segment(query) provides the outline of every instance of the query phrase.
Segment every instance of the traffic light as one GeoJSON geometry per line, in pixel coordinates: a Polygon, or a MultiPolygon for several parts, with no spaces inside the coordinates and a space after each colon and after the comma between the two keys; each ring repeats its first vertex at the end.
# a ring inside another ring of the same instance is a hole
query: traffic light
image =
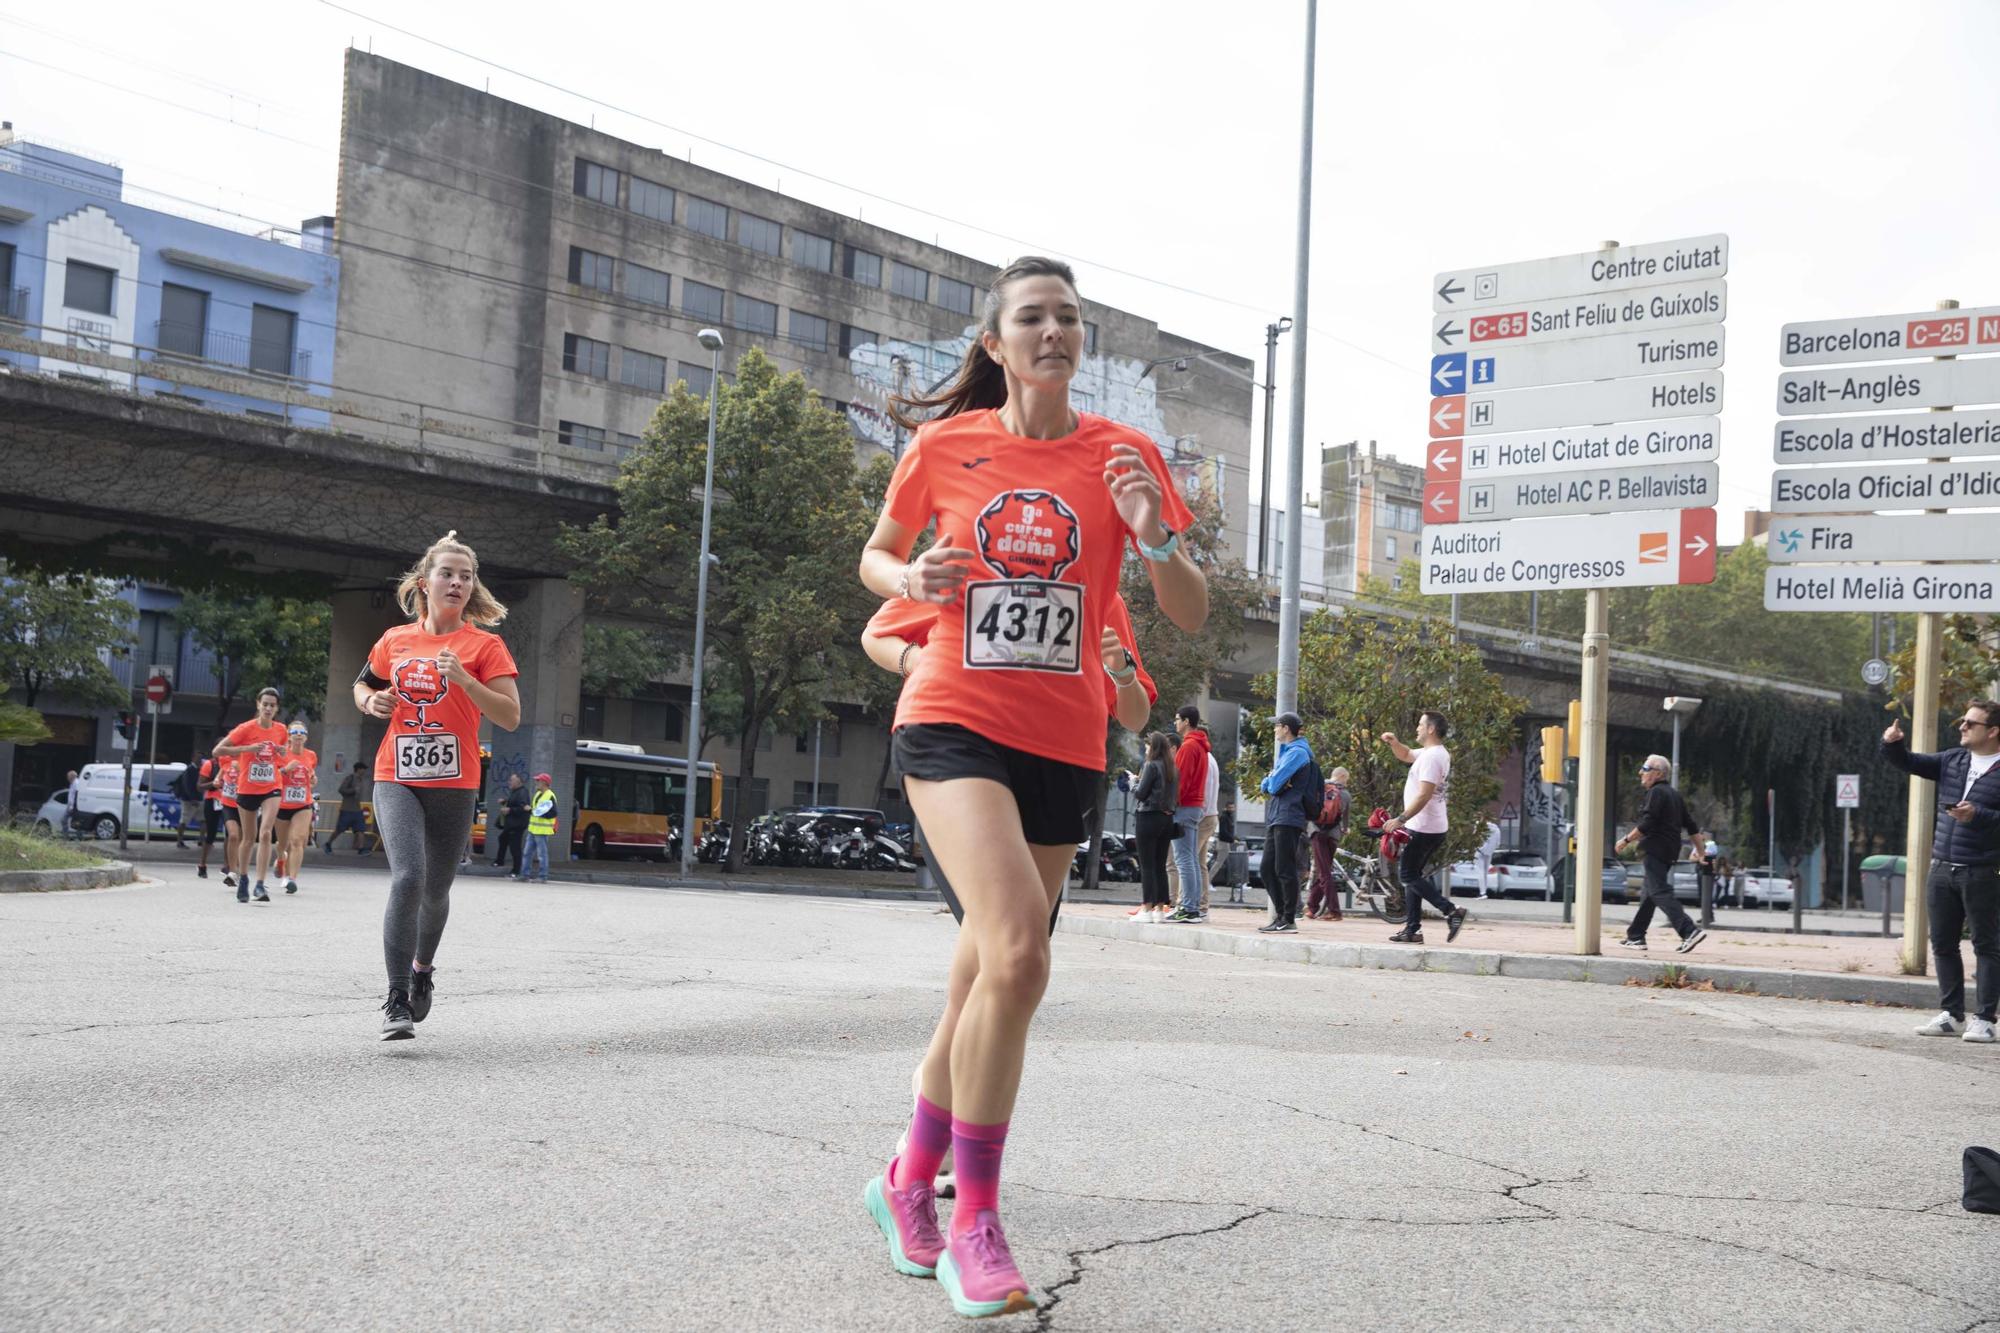
{"type": "Polygon", "coordinates": [[[1563,765],[1565,749],[1564,728],[1560,724],[1541,728],[1541,780],[1546,783],[1559,784],[1563,781],[1563,765]]]}
{"type": "Polygon", "coordinates": [[[137,726],[137,717],[135,713],[128,711],[121,711],[117,716],[116,726],[118,734],[123,738],[129,741],[134,738],[137,726]]]}
{"type": "Polygon", "coordinates": [[[1580,700],[1573,700],[1569,702],[1566,756],[1572,759],[1580,759],[1581,751],[1582,717],[1582,706],[1580,700]]]}

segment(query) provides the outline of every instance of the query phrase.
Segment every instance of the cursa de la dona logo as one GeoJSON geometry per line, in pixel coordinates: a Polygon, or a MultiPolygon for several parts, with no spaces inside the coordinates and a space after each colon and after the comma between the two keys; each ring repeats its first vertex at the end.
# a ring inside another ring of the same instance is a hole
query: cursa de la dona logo
{"type": "Polygon", "coordinates": [[[998,494],[980,511],[975,528],[982,560],[1005,578],[1056,581],[1080,558],[1081,539],[1080,524],[1074,512],[1057,496],[1047,490],[1011,490],[998,494]]]}
{"type": "Polygon", "coordinates": [[[404,725],[418,730],[444,730],[445,724],[430,720],[425,713],[427,709],[443,702],[449,692],[449,684],[434,657],[413,657],[397,662],[391,674],[392,687],[400,699],[415,709],[415,718],[404,718],[404,725]]]}

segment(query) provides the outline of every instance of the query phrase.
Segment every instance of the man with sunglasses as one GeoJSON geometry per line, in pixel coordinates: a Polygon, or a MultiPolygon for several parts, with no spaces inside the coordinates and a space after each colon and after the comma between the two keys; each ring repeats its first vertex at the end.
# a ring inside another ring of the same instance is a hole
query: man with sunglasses
{"type": "Polygon", "coordinates": [[[2000,1004],[2000,703],[1978,699],[1967,705],[1956,725],[1960,745],[1934,754],[1910,753],[1900,723],[1892,722],[1882,735],[1882,755],[1892,766],[1935,783],[1937,804],[1932,856],[1926,886],[1931,941],[1943,1012],[1915,1031],[1924,1036],[1960,1036],[1967,1042],[1994,1043],[1996,1006],[2000,1004]],[[1968,1022],[1964,1000],[1964,970],[1958,939],[1968,923],[1976,965],[1975,1010],[1968,1022]]]}
{"type": "MultiPolygon", "coordinates": [[[[1644,795],[1637,825],[1614,846],[1621,853],[1634,843],[1642,845],[1645,894],[1619,945],[1638,951],[1646,950],[1646,934],[1656,909],[1665,915],[1679,937],[1678,952],[1689,952],[1706,938],[1706,931],[1689,917],[1672,892],[1669,876],[1679,854],[1684,835],[1699,833],[1680,793],[1672,785],[1672,763],[1658,754],[1648,755],[1639,772],[1644,795]]],[[[1703,847],[1697,842],[1695,860],[1705,860],[1703,847]]]]}

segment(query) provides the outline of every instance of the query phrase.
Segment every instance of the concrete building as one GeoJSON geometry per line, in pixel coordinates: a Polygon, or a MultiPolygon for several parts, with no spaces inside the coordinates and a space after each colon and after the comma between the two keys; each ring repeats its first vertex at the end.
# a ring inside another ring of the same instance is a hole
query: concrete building
{"type": "Polygon", "coordinates": [[[1324,518],[1324,589],[1333,593],[1358,591],[1365,577],[1385,578],[1400,586],[1402,562],[1413,557],[1422,528],[1423,466],[1404,463],[1379,451],[1373,439],[1363,448],[1359,441],[1322,447],[1320,511],[1324,518]]]}
{"type": "MultiPolygon", "coordinates": [[[[862,458],[901,447],[885,409],[891,393],[935,385],[959,366],[976,328],[979,304],[998,263],[954,252],[358,50],[347,51],[337,249],[343,257],[336,382],[342,399],[387,415],[411,411],[442,429],[518,439],[581,465],[614,459],[633,447],[675,381],[704,393],[711,359],[695,338],[704,326],[725,332],[724,369],[754,343],[848,418],[862,458]]],[[[1218,496],[1230,534],[1245,534],[1253,375],[1250,361],[1166,332],[1140,314],[1089,304],[1085,354],[1074,388],[1077,405],[1147,430],[1160,445],[1184,490],[1218,496]]],[[[821,799],[863,806],[895,801],[882,776],[887,737],[878,721],[845,712],[820,732],[821,799]]],[[[576,708],[576,733],[671,752],[683,744],[684,675],[639,699],[581,699],[576,708]]],[[[779,806],[811,795],[812,738],[773,736],[751,802],[779,806]]],[[[734,746],[710,749],[734,779],[734,746]]]]}
{"type": "Polygon", "coordinates": [[[125,201],[123,171],[113,162],[15,137],[10,122],[0,128],[0,361],[22,370],[94,380],[195,405],[272,417],[294,424],[324,425],[328,412],[294,404],[298,394],[263,396],[260,383],[326,398],[330,393],[340,261],[330,251],[332,219],[310,219],[295,233],[250,235],[125,201]],[[142,370],[119,370],[61,355],[74,349],[146,363],[142,370]]]}

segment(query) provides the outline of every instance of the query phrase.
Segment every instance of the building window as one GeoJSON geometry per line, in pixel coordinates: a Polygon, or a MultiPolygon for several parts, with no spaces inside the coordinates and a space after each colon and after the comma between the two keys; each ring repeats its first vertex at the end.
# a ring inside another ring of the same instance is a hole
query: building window
{"type": "Polygon", "coordinates": [[[1392,562],[1397,561],[1397,541],[1394,536],[1385,537],[1385,558],[1392,562]]]}
{"type": "Polygon", "coordinates": [[[615,262],[613,257],[572,246],[569,251],[568,279],[571,283],[609,293],[615,290],[615,262]]]}
{"type": "Polygon", "coordinates": [[[833,271],[834,245],[830,239],[810,233],[795,230],[793,234],[792,253],[793,262],[802,266],[829,273],[833,271]]]}
{"type": "Polygon", "coordinates": [[[625,294],[631,300],[663,307],[670,307],[670,276],[666,273],[627,261],[626,265],[625,294]]]}
{"type": "Polygon", "coordinates": [[[616,442],[613,447],[616,457],[622,460],[629,457],[643,442],[642,436],[624,432],[618,432],[616,436],[616,442]]]}
{"type": "Polygon", "coordinates": [[[562,365],[564,370],[597,378],[610,378],[610,344],[578,335],[565,333],[562,365]]]}
{"type": "Polygon", "coordinates": [[[113,313],[113,298],[117,273],[112,269],[75,260],[68,260],[66,268],[64,305],[71,309],[88,311],[109,316],[113,313]]]}
{"type": "Polygon", "coordinates": [[[579,697],[579,720],[578,737],[595,739],[602,738],[605,733],[605,699],[601,696],[585,694],[579,697]]]}
{"type": "Polygon", "coordinates": [[[205,340],[209,294],[202,290],[171,283],[163,283],[161,289],[161,315],[158,332],[158,350],[163,353],[199,358],[205,356],[205,340]]]}
{"type": "Polygon", "coordinates": [[[726,206],[694,196],[688,196],[686,203],[684,224],[689,230],[721,240],[727,240],[729,211],[726,206]]]}
{"type": "Polygon", "coordinates": [[[739,213],[738,230],[738,242],[751,250],[773,256],[782,255],[782,227],[778,222],[748,213],[739,213]]]}
{"type": "Polygon", "coordinates": [[[961,314],[970,314],[973,309],[974,288],[970,284],[939,275],[937,286],[937,305],[961,314]]]}
{"type": "Polygon", "coordinates": [[[928,300],[929,271],[894,260],[890,260],[890,289],[892,293],[921,301],[928,300]]]}
{"type": "Polygon", "coordinates": [[[664,358],[629,348],[621,350],[620,383],[661,395],[666,392],[668,361],[664,358]]]}
{"type": "Polygon", "coordinates": [[[179,655],[180,629],[172,613],[165,611],[142,611],[139,616],[137,658],[150,663],[177,664],[179,655]]]}
{"type": "Polygon", "coordinates": [[[1403,588],[1403,575],[1399,568],[1391,575],[1392,590],[1400,592],[1403,588]]]}
{"type": "Polygon", "coordinates": [[[0,303],[11,297],[11,289],[13,285],[16,247],[10,243],[0,243],[0,303]]]}
{"type": "Polygon", "coordinates": [[[661,222],[670,223],[674,220],[675,192],[670,188],[633,175],[629,187],[629,203],[630,211],[661,222]]]}
{"type": "Polygon", "coordinates": [[[1097,350],[1098,336],[1098,327],[1094,322],[1084,321],[1085,341],[1085,354],[1095,354],[1097,350]]]}
{"type": "Polygon", "coordinates": [[[1385,528],[1412,533],[1421,531],[1421,509],[1416,505],[1383,499],[1378,503],[1377,516],[1378,523],[1385,528]]]}
{"type": "Polygon", "coordinates": [[[618,205],[621,172],[578,157],[575,162],[573,189],[576,195],[615,207],[618,205]]]}
{"type": "Polygon", "coordinates": [[[710,392],[713,372],[710,366],[682,361],[677,363],[677,371],[679,379],[685,382],[694,395],[705,398],[710,392]]]}
{"type": "Polygon", "coordinates": [[[777,317],[778,307],[774,304],[739,294],[735,298],[736,327],[746,331],[772,336],[776,336],[778,325],[777,317]]]}
{"type": "Polygon", "coordinates": [[[879,336],[876,331],[842,323],[839,346],[839,352],[842,357],[850,357],[858,347],[879,345],[879,336]]]}
{"type": "Polygon", "coordinates": [[[844,252],[842,273],[850,279],[865,286],[880,287],[882,280],[882,256],[851,246],[847,246],[844,252]]]}
{"type": "Polygon", "coordinates": [[[822,352],[830,349],[830,322],[824,318],[793,309],[789,314],[789,337],[794,343],[822,352]]]}
{"type": "Polygon", "coordinates": [[[724,290],[689,279],[683,279],[681,286],[682,295],[681,300],[683,313],[718,324],[723,321],[724,303],[724,290]]]}
{"type": "Polygon", "coordinates": [[[840,726],[837,720],[830,723],[822,722],[802,730],[795,736],[796,754],[809,754],[813,753],[816,731],[818,735],[820,751],[823,758],[840,757],[840,726]]]}
{"type": "Polygon", "coordinates": [[[250,353],[251,369],[258,372],[286,376],[292,373],[295,333],[297,316],[294,312],[255,304],[252,310],[251,348],[250,353]]]}
{"type": "Polygon", "coordinates": [[[800,806],[828,806],[837,805],[839,801],[839,787],[837,783],[820,782],[816,797],[811,781],[794,781],[793,804],[800,806]]]}
{"type": "MultiPolygon", "coordinates": [[[[632,704],[633,736],[640,742],[678,741],[682,739],[682,711],[672,703],[653,700],[634,700],[632,704]]],[[[674,781],[672,785],[677,794],[685,789],[680,782],[674,781]]],[[[680,809],[677,799],[673,812],[678,816],[680,809]]]]}
{"type": "MultiPolygon", "coordinates": [[[[559,424],[558,439],[559,443],[566,446],[596,452],[604,451],[606,443],[606,432],[601,428],[562,420],[559,424]]],[[[602,725],[600,716],[598,729],[600,733],[602,725]]]]}

